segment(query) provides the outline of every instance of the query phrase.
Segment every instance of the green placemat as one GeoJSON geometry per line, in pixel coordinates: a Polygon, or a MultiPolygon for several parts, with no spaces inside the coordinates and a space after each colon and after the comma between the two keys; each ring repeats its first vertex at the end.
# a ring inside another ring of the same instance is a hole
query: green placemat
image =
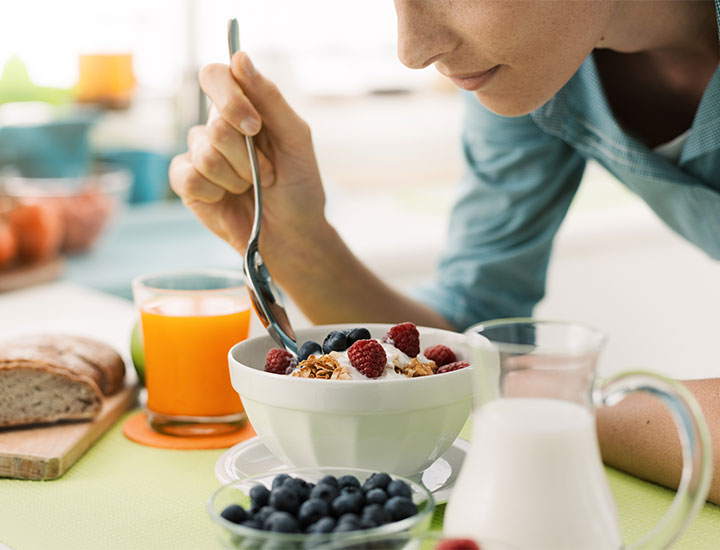
{"type": "MultiPolygon", "coordinates": [[[[191,550],[220,548],[204,506],[209,496],[220,484],[214,476],[214,465],[224,450],[192,451],[165,450],[141,446],[126,439],[121,432],[121,420],[99,441],[61,479],[50,481],[31,481],[0,479],[0,541],[17,550],[134,550],[191,550]]],[[[608,468],[610,485],[617,500],[625,541],[635,540],[660,519],[672,500],[673,492],[608,468]]],[[[707,504],[674,548],[692,550],[717,549],[720,545],[720,507],[707,504]]],[[[433,520],[433,528],[440,528],[444,506],[440,506],[433,520]]]]}

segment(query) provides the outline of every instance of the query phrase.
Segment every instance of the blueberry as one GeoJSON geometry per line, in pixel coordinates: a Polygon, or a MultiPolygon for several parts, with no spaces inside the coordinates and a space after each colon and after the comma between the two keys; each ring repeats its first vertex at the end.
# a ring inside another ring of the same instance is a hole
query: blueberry
{"type": "Polygon", "coordinates": [[[412,494],[411,490],[408,484],[401,480],[394,480],[387,486],[386,490],[389,497],[401,496],[402,497],[411,498],[412,494]]]}
{"type": "Polygon", "coordinates": [[[370,339],[372,338],[370,333],[368,329],[364,328],[354,328],[347,331],[346,330],[347,342],[348,347],[354,343],[359,340],[370,339]]]}
{"type": "Polygon", "coordinates": [[[297,493],[291,488],[285,485],[272,489],[270,496],[270,505],[278,510],[284,511],[293,514],[297,513],[300,503],[300,499],[297,493]]]}
{"type": "Polygon", "coordinates": [[[366,492],[372,489],[377,488],[382,489],[386,489],[392,480],[390,476],[386,473],[374,473],[367,479],[363,485],[363,490],[366,492]]]}
{"type": "Polygon", "coordinates": [[[261,525],[263,525],[264,521],[273,513],[277,511],[274,507],[270,506],[264,506],[258,511],[254,514],[252,519],[257,522],[261,525]]]}
{"type": "Polygon", "coordinates": [[[272,488],[274,489],[284,484],[286,480],[292,479],[290,475],[286,474],[279,474],[273,478],[272,484],[272,488]]]}
{"type": "Polygon", "coordinates": [[[310,494],[310,498],[315,499],[321,499],[329,503],[339,496],[340,493],[337,487],[324,482],[320,482],[313,488],[310,494]]]}
{"type": "Polygon", "coordinates": [[[340,489],[351,486],[355,487],[360,488],[360,483],[356,477],[352,475],[344,475],[338,478],[338,485],[340,489]]]}
{"type": "Polygon", "coordinates": [[[354,495],[348,494],[342,494],[334,499],[331,504],[331,511],[335,517],[339,517],[347,513],[359,513],[362,507],[358,499],[354,495]]]}
{"type": "Polygon", "coordinates": [[[337,478],[331,475],[327,475],[318,481],[318,485],[321,484],[325,484],[330,485],[336,488],[339,488],[338,482],[337,478]]]}
{"type": "Polygon", "coordinates": [[[347,522],[358,524],[361,519],[360,515],[353,513],[346,513],[339,517],[337,521],[338,525],[342,523],[349,523],[347,522]]]}
{"type": "Polygon", "coordinates": [[[344,332],[340,331],[331,331],[326,337],[323,342],[322,348],[324,353],[329,353],[332,351],[345,351],[348,347],[347,338],[344,332]]]}
{"type": "Polygon", "coordinates": [[[282,485],[283,488],[287,488],[293,491],[297,495],[299,502],[306,500],[310,494],[310,489],[307,482],[299,478],[292,478],[285,481],[282,485]]]}
{"type": "Polygon", "coordinates": [[[258,521],[255,519],[250,519],[242,523],[243,526],[255,529],[262,529],[262,524],[258,521]]]}
{"type": "Polygon", "coordinates": [[[362,529],[361,519],[358,515],[349,513],[342,516],[344,519],[339,520],[334,528],[333,532],[346,532],[360,530],[362,529]]]}
{"type": "Polygon", "coordinates": [[[377,504],[382,505],[387,501],[388,497],[384,490],[379,488],[375,488],[368,491],[365,495],[365,500],[367,505],[377,504]]]}
{"type": "Polygon", "coordinates": [[[263,522],[263,529],[275,532],[292,533],[296,533],[300,531],[299,525],[297,521],[290,513],[283,511],[278,511],[273,513],[263,522]]]}
{"type": "Polygon", "coordinates": [[[350,485],[342,488],[340,492],[341,495],[349,495],[358,501],[358,505],[361,509],[365,504],[365,497],[360,488],[350,485]]]}
{"type": "Polygon", "coordinates": [[[329,511],[328,503],[324,500],[317,498],[311,498],[302,503],[298,512],[298,520],[301,526],[305,527],[316,522],[321,518],[328,515],[329,511]]]}
{"type": "Polygon", "coordinates": [[[326,516],[321,518],[307,528],[306,532],[311,533],[330,533],[335,528],[336,524],[335,519],[329,516],[326,516]]]}
{"type": "Polygon", "coordinates": [[[244,508],[238,505],[234,504],[226,507],[221,513],[221,517],[233,523],[240,524],[247,520],[247,513],[244,508]]]}
{"type": "Polygon", "coordinates": [[[417,507],[410,498],[399,496],[394,496],[385,503],[384,507],[393,521],[398,521],[411,516],[417,513],[417,507]]]}
{"type": "Polygon", "coordinates": [[[314,341],[305,341],[300,347],[298,351],[298,362],[303,361],[307,359],[310,355],[322,355],[322,348],[320,344],[314,341]]]}
{"type": "Polygon", "coordinates": [[[270,496],[270,491],[263,485],[254,485],[250,490],[249,494],[250,494],[252,509],[257,510],[268,504],[270,496]]]}
{"type": "Polygon", "coordinates": [[[374,528],[383,525],[392,521],[391,517],[382,504],[370,504],[363,509],[361,523],[366,528],[374,528]]]}

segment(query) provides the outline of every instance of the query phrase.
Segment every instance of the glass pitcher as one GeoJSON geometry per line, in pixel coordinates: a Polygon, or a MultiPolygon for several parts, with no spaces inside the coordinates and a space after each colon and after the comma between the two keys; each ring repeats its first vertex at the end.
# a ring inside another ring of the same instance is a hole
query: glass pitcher
{"type": "Polygon", "coordinates": [[[506,318],[473,326],[466,332],[474,373],[476,403],[472,418],[471,446],[445,510],[445,532],[454,536],[487,537],[522,547],[552,550],[662,549],[671,544],[698,512],[708,493],[711,475],[711,452],[708,427],[693,396],[681,384],[652,373],[634,370],[603,379],[595,377],[596,362],[606,339],[602,332],[574,323],[506,318]],[[614,405],[635,390],[659,397],[672,413],[682,443],[683,467],[680,485],[671,507],[656,527],[639,541],[627,546],[622,543],[617,512],[604,472],[595,430],[594,409],[614,405]]]}

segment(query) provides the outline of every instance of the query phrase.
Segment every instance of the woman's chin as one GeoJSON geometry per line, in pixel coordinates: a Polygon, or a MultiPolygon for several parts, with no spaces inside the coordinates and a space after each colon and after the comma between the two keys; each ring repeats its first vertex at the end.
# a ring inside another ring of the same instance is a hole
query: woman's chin
{"type": "Polygon", "coordinates": [[[476,91],[475,95],[479,102],[488,110],[498,115],[508,117],[517,117],[526,115],[538,109],[548,101],[551,97],[525,96],[525,97],[509,94],[490,93],[481,91],[476,91]]]}

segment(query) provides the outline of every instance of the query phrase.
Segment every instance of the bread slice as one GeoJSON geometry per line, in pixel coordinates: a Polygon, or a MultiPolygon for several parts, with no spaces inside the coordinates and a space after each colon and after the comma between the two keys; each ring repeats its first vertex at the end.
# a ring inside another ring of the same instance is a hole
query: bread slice
{"type": "Polygon", "coordinates": [[[65,368],[58,368],[48,364],[43,365],[36,360],[7,360],[0,363],[0,426],[15,426],[29,424],[55,422],[59,420],[76,420],[93,418],[100,410],[102,403],[102,394],[96,383],[86,376],[74,373],[65,368]]]}
{"type": "Polygon", "coordinates": [[[125,371],[124,362],[114,349],[104,343],[83,337],[57,334],[46,334],[23,337],[0,343],[0,427],[92,418],[100,411],[104,395],[112,394],[123,386],[125,371]]]}
{"type": "Polygon", "coordinates": [[[9,358],[37,358],[52,364],[54,360],[60,360],[63,366],[67,367],[76,372],[85,374],[93,379],[100,388],[104,395],[111,395],[122,387],[125,375],[125,366],[121,357],[113,348],[106,344],[92,339],[74,335],[56,334],[41,334],[22,337],[0,343],[0,361],[9,358]]]}

